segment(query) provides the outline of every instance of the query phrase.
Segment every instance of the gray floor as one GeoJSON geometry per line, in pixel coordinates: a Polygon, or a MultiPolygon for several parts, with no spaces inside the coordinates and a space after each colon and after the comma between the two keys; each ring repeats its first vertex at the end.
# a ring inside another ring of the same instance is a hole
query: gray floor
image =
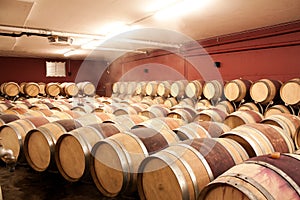
{"type": "Polygon", "coordinates": [[[86,182],[82,182],[70,183],[63,179],[59,173],[48,172],[40,173],[33,171],[29,166],[23,165],[18,165],[14,172],[10,172],[4,163],[0,160],[0,184],[2,192],[2,196],[3,200],[72,200],[120,200],[132,200],[139,199],[137,194],[131,197],[117,197],[113,198],[103,197],[98,190],[94,185],[93,181],[86,182]]]}

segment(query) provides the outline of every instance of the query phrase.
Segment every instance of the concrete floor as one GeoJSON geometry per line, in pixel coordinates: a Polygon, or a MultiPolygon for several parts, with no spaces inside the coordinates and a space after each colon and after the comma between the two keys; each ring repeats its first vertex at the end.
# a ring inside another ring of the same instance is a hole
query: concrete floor
{"type": "MultiPolygon", "coordinates": [[[[0,160],[0,184],[2,192],[2,196],[3,200],[134,200],[139,199],[137,194],[133,197],[117,197],[113,198],[103,197],[96,187],[92,181],[88,182],[81,182],[71,183],[66,181],[59,173],[49,172],[39,173],[32,170],[29,166],[23,165],[22,166],[18,165],[14,172],[10,172],[4,163],[0,160]]],[[[1,197],[1,191],[0,194],[0,200],[2,200],[1,197]]]]}

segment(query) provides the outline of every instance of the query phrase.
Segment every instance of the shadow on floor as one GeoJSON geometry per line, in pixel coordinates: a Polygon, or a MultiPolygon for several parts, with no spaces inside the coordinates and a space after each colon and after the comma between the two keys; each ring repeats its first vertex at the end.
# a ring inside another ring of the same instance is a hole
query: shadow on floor
{"type": "Polygon", "coordinates": [[[9,171],[9,170],[1,160],[0,163],[0,184],[2,191],[3,200],[138,200],[138,194],[133,197],[117,197],[113,198],[103,197],[96,187],[92,181],[86,182],[80,182],[72,183],[68,182],[57,172],[46,172],[40,173],[33,170],[27,165],[18,165],[13,173],[9,171]]]}

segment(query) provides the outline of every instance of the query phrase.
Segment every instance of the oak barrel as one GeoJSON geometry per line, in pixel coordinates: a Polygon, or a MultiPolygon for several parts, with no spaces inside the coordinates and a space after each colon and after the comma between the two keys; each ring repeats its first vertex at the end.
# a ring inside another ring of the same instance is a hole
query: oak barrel
{"type": "Polygon", "coordinates": [[[227,113],[220,109],[211,107],[213,108],[206,109],[201,111],[194,117],[193,121],[210,121],[219,122],[223,122],[228,115],[227,113]]]}
{"type": "Polygon", "coordinates": [[[224,94],[226,98],[230,101],[239,102],[243,100],[246,100],[249,96],[249,92],[252,82],[248,80],[242,79],[235,79],[228,82],[224,85],[224,94]]]}
{"type": "Polygon", "coordinates": [[[60,84],[61,92],[62,95],[71,97],[76,96],[78,95],[79,91],[79,89],[77,85],[75,84],[77,83],[69,82],[65,82],[60,84]]]}
{"type": "Polygon", "coordinates": [[[185,94],[188,98],[192,98],[197,99],[201,98],[202,92],[203,90],[201,81],[197,80],[192,80],[194,81],[190,81],[187,85],[185,89],[185,94]]]}
{"type": "Polygon", "coordinates": [[[283,132],[283,130],[275,126],[265,124],[253,123],[242,125],[228,132],[224,133],[219,137],[224,138],[229,138],[234,140],[238,142],[248,153],[249,157],[253,157],[266,154],[276,152],[274,151],[285,153],[292,153],[295,149],[292,139],[283,132]]]}
{"type": "Polygon", "coordinates": [[[65,119],[63,120],[59,120],[45,124],[35,129],[30,130],[27,134],[24,141],[24,151],[27,162],[32,169],[40,172],[48,170],[46,169],[52,170],[56,170],[55,157],[55,147],[57,139],[63,134],[75,129],[81,127],[80,123],[73,119],[65,119]]]}
{"type": "Polygon", "coordinates": [[[255,123],[259,122],[264,119],[263,115],[258,112],[251,110],[242,110],[240,111],[236,111],[230,114],[225,118],[224,123],[225,124],[229,126],[230,128],[234,128],[244,124],[251,123],[255,123]]]}
{"type": "Polygon", "coordinates": [[[290,106],[280,105],[274,105],[272,106],[267,108],[265,112],[264,113],[264,117],[269,117],[269,116],[283,113],[292,114],[294,113],[294,109],[290,106]]]}
{"type": "Polygon", "coordinates": [[[13,151],[14,155],[18,160],[19,162],[23,162],[25,161],[23,149],[24,149],[24,140],[26,136],[27,132],[40,126],[47,123],[52,120],[51,118],[41,117],[26,117],[28,118],[19,119],[6,124],[0,127],[0,138],[2,138],[1,142],[4,148],[10,149],[13,151]]]}
{"type": "Polygon", "coordinates": [[[286,114],[282,113],[277,115],[272,115],[268,117],[261,121],[261,123],[273,125],[277,126],[283,129],[287,135],[291,137],[294,140],[296,136],[296,131],[299,126],[300,128],[300,118],[297,116],[290,114],[286,114]]]}
{"type": "Polygon", "coordinates": [[[147,83],[146,88],[146,95],[151,96],[155,96],[157,94],[157,90],[159,82],[157,81],[151,81],[147,83]]]}
{"type": "Polygon", "coordinates": [[[161,132],[160,133],[150,128],[137,128],[128,132],[116,134],[110,137],[96,143],[92,150],[91,174],[94,182],[100,192],[106,196],[113,197],[122,194],[130,194],[136,191],[137,187],[136,183],[139,165],[148,155],[156,152],[168,146],[168,142],[161,132]]]}
{"type": "Polygon", "coordinates": [[[71,182],[75,182],[84,179],[90,179],[89,167],[91,155],[91,150],[94,145],[99,141],[105,138],[120,132],[114,124],[106,123],[99,123],[97,124],[92,124],[75,129],[67,133],[60,136],[57,141],[55,148],[55,158],[57,167],[61,175],[67,180],[71,182]]]}
{"type": "Polygon", "coordinates": [[[164,105],[165,105],[169,108],[170,108],[178,104],[178,102],[174,97],[170,97],[168,98],[164,101],[164,105]]]}
{"type": "Polygon", "coordinates": [[[290,154],[282,154],[277,158],[273,158],[272,155],[265,155],[249,159],[243,163],[235,166],[230,169],[210,183],[202,190],[197,200],[215,200],[250,199],[248,200],[259,199],[263,200],[288,199],[299,199],[300,193],[300,155],[290,154]]]}
{"type": "MultiPolygon", "coordinates": [[[[187,140],[168,147],[144,159],[139,168],[138,181],[138,191],[141,199],[153,200],[162,199],[182,200],[183,199],[195,200],[204,186],[224,172],[235,165],[235,160],[243,160],[237,150],[245,151],[238,144],[233,141],[235,143],[235,147],[239,146],[239,149],[231,148],[230,152],[227,150],[230,143],[226,143],[219,142],[224,139],[201,138],[199,139],[187,140]],[[237,151],[232,155],[231,151],[237,151]]],[[[245,153],[245,158],[248,158],[245,153]]]]}
{"type": "Polygon", "coordinates": [[[2,83],[0,89],[1,89],[1,93],[10,97],[13,97],[18,95],[20,91],[20,88],[18,84],[14,82],[4,82],[6,83],[2,83]]]}
{"type": "Polygon", "coordinates": [[[223,85],[221,81],[216,80],[212,80],[204,83],[203,88],[203,94],[206,99],[211,100],[217,100],[221,98],[223,94],[223,85]]]}
{"type": "Polygon", "coordinates": [[[0,126],[1,126],[10,122],[20,119],[20,117],[16,115],[12,114],[3,114],[1,115],[0,116],[0,126]]]}
{"type": "Polygon", "coordinates": [[[184,97],[185,93],[185,89],[187,84],[188,84],[188,81],[186,80],[180,80],[173,82],[171,85],[170,92],[171,96],[172,96],[176,98],[180,98],[184,97]]]}
{"type": "Polygon", "coordinates": [[[291,105],[299,105],[300,103],[300,78],[295,78],[286,82],[281,86],[280,91],[280,96],[281,98],[286,104],[291,105]]]}
{"type": "Polygon", "coordinates": [[[198,138],[217,138],[222,134],[226,132],[230,131],[230,128],[226,125],[222,123],[209,121],[195,121],[197,122],[192,122],[174,129],[174,131],[177,135],[182,141],[184,140],[198,138]]]}
{"type": "Polygon", "coordinates": [[[252,84],[250,88],[250,95],[252,99],[256,102],[263,104],[267,104],[272,101],[279,97],[279,91],[282,84],[281,82],[277,80],[261,79],[252,84]]]}
{"type": "Polygon", "coordinates": [[[81,82],[77,83],[77,85],[79,90],[79,94],[87,96],[91,96],[95,95],[96,89],[94,85],[93,83],[92,85],[92,83],[88,81],[83,81],[85,82],[81,82]]]}
{"type": "Polygon", "coordinates": [[[146,95],[146,88],[147,82],[145,81],[141,81],[143,82],[138,82],[136,88],[136,94],[139,95],[146,95]]]}
{"type": "Polygon", "coordinates": [[[51,82],[52,83],[47,83],[45,89],[46,94],[52,97],[55,97],[59,95],[60,93],[60,87],[59,83],[51,82]]]}
{"type": "Polygon", "coordinates": [[[146,117],[151,118],[162,117],[166,117],[169,112],[170,112],[169,108],[167,108],[164,104],[161,104],[157,105],[153,105],[147,108],[147,109],[143,111],[142,110],[140,114],[146,117]]]}
{"type": "Polygon", "coordinates": [[[171,88],[172,81],[163,81],[159,83],[157,89],[157,94],[162,97],[168,98],[170,96],[171,88]]]}
{"type": "Polygon", "coordinates": [[[40,91],[40,87],[37,83],[33,82],[27,82],[24,87],[23,89],[24,93],[30,97],[35,97],[39,95],[40,91]]]}

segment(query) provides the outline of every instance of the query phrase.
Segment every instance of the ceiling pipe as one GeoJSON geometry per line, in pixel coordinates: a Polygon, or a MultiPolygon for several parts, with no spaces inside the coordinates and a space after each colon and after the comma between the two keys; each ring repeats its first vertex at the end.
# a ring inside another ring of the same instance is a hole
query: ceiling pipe
{"type": "Polygon", "coordinates": [[[177,44],[173,44],[160,42],[148,41],[142,40],[130,39],[120,38],[122,39],[117,39],[118,41],[123,42],[129,43],[140,44],[144,44],[152,46],[164,47],[169,48],[175,48],[179,49],[181,46],[177,44]]]}
{"type": "MultiPolygon", "coordinates": [[[[0,32],[0,35],[5,36],[16,37],[20,37],[24,35],[29,36],[35,35],[36,36],[47,37],[54,36],[73,37],[84,38],[96,40],[104,40],[106,36],[102,35],[85,34],[77,33],[65,32],[57,31],[53,31],[44,29],[40,29],[34,28],[10,26],[4,25],[0,25],[0,31],[6,31],[4,32],[0,32]]],[[[118,41],[127,43],[138,44],[147,45],[157,47],[174,48],[179,49],[181,45],[160,42],[141,40],[133,39],[121,38],[119,39],[117,38],[118,41]]],[[[103,48],[101,46],[97,49],[102,48],[101,50],[105,50],[104,48],[107,50],[113,51],[113,49],[116,51],[127,51],[126,49],[110,48],[111,49],[104,47],[103,48]]],[[[132,52],[132,50],[128,50],[128,52],[132,52]]],[[[135,51],[140,53],[142,52],[140,51],[135,51]]]]}
{"type": "MultiPolygon", "coordinates": [[[[54,31],[43,29],[32,28],[22,27],[17,27],[2,25],[0,25],[0,31],[10,32],[14,32],[12,33],[9,34],[13,35],[20,35],[20,36],[24,35],[28,35],[28,36],[32,35],[43,36],[47,37],[48,36],[56,36],[75,37],[92,39],[104,39],[104,37],[105,36],[101,35],[83,34],[79,33],[63,32],[59,31],[54,31]],[[16,34],[16,32],[18,33],[20,34],[16,34]]],[[[8,35],[9,33],[1,33],[1,34],[5,35],[4,34],[8,35]]]]}

